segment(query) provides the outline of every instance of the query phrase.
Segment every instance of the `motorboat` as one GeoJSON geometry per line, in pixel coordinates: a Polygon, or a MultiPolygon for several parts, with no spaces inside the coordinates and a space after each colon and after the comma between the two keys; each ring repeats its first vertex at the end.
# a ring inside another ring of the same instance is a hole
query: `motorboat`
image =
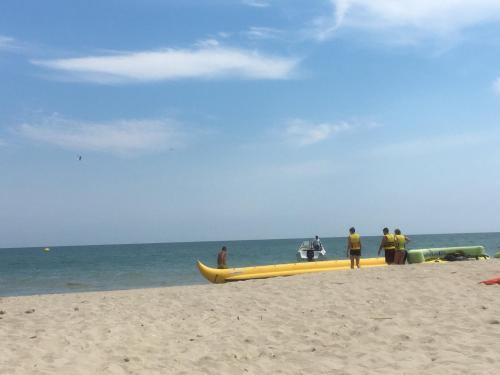
{"type": "Polygon", "coordinates": [[[321,245],[319,250],[315,250],[313,246],[313,240],[307,240],[302,242],[298,249],[296,256],[298,261],[307,261],[309,260],[307,254],[308,251],[313,251],[314,256],[313,256],[312,260],[316,261],[321,260],[326,260],[326,251],[322,244],[321,245]]]}

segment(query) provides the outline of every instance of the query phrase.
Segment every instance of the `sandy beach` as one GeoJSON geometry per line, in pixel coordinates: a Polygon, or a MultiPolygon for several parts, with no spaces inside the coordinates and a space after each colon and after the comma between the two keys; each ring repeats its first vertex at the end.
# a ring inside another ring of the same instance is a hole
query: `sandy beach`
{"type": "Polygon", "coordinates": [[[498,348],[500,341],[500,285],[485,286],[478,281],[500,276],[500,260],[488,260],[437,264],[411,265],[342,271],[224,284],[121,291],[0,298],[0,374],[281,374],[498,374],[500,359],[498,348]]]}

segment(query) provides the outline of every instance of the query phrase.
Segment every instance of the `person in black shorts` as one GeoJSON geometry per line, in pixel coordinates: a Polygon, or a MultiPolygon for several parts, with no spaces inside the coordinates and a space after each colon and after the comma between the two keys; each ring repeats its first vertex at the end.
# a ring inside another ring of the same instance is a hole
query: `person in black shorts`
{"type": "Polygon", "coordinates": [[[388,228],[383,228],[383,236],[379,247],[378,254],[379,256],[382,250],[384,250],[386,264],[394,264],[395,250],[395,235],[390,233],[388,228]]]}
{"type": "Polygon", "coordinates": [[[354,262],[356,262],[356,267],[360,269],[360,264],[361,248],[362,248],[360,236],[359,234],[355,233],[355,228],[351,227],[349,230],[350,233],[347,239],[347,252],[345,256],[350,257],[351,263],[351,269],[355,268],[354,267],[354,262]]]}

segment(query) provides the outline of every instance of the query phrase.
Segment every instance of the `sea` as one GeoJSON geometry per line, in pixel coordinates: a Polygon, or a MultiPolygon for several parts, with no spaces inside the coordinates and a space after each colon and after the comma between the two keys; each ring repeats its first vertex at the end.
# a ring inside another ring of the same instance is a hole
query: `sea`
{"type": "MultiPolygon", "coordinates": [[[[239,267],[270,264],[291,263],[296,261],[296,252],[302,241],[310,238],[288,239],[169,243],[77,246],[51,246],[49,251],[44,251],[44,247],[28,248],[0,248],[0,296],[12,296],[130,289],[202,284],[208,283],[200,274],[196,266],[196,261],[200,260],[207,265],[215,267],[217,253],[224,244],[228,249],[228,263],[230,267],[239,267]]],[[[482,245],[491,256],[500,250],[500,233],[465,233],[453,234],[410,235],[409,249],[418,248],[482,245]]],[[[320,238],[326,250],[328,259],[345,259],[346,238],[342,237],[320,238]]],[[[363,257],[376,257],[381,236],[362,237],[363,245],[363,257]]]]}

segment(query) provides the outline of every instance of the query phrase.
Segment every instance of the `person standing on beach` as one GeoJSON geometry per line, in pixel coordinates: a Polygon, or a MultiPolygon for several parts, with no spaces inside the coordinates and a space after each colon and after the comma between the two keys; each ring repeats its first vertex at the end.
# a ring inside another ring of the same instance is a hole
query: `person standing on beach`
{"type": "Polygon", "coordinates": [[[386,227],[387,228],[383,228],[383,237],[378,250],[378,254],[379,256],[381,252],[383,248],[384,250],[386,264],[392,264],[394,263],[395,249],[395,238],[394,234],[390,234],[388,228],[386,227]]]}
{"type": "Polygon", "coordinates": [[[410,240],[408,237],[402,234],[401,233],[400,229],[396,229],[395,232],[395,254],[394,263],[397,264],[405,264],[406,258],[406,245],[410,240]]]}
{"type": "Polygon", "coordinates": [[[227,250],[226,246],[222,246],[222,247],[219,253],[218,254],[217,261],[219,270],[220,269],[226,269],[227,267],[226,261],[227,257],[227,250]]]}
{"type": "Polygon", "coordinates": [[[351,269],[354,269],[354,261],[356,261],[356,267],[360,269],[360,259],[362,246],[359,234],[355,233],[355,228],[351,227],[349,230],[350,233],[347,240],[347,252],[345,256],[350,257],[351,265],[351,269]]]}

